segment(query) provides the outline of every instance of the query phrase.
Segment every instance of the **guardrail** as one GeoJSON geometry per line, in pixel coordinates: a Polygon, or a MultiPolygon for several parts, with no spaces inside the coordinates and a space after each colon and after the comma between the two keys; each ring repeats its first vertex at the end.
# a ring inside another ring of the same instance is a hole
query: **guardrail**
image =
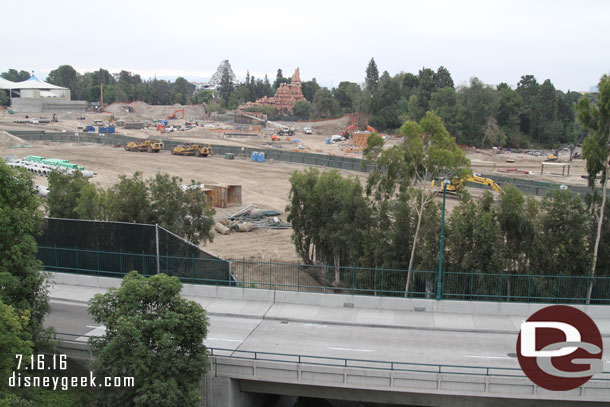
{"type": "MultiPolygon", "coordinates": [[[[334,357],[270,352],[207,347],[209,356],[225,357],[248,360],[296,363],[306,365],[311,365],[379,370],[389,371],[446,374],[454,374],[478,376],[526,377],[521,368],[464,365],[442,364],[410,362],[389,361],[334,357]]],[[[58,332],[53,335],[55,340],[73,343],[84,344],[88,341],[78,341],[72,338],[90,338],[94,336],[58,332]]],[[[610,371],[605,371],[596,376],[593,380],[610,381],[610,371]]]]}

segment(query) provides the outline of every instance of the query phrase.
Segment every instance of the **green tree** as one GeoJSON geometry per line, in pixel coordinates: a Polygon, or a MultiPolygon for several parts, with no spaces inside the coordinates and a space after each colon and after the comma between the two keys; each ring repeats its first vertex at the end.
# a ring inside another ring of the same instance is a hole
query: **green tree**
{"type": "Polygon", "coordinates": [[[195,90],[195,86],[182,77],[178,77],[170,87],[172,94],[174,103],[185,104],[189,104],[191,99],[190,97],[195,90]]]}
{"type": "Polygon", "coordinates": [[[39,210],[40,202],[29,174],[22,170],[14,171],[0,161],[0,220],[0,301],[9,306],[19,315],[28,334],[25,339],[30,339],[37,344],[41,344],[43,339],[42,332],[42,324],[44,317],[49,310],[45,274],[40,271],[41,267],[36,258],[37,245],[34,236],[40,233],[40,228],[42,224],[42,214],[39,210]]]}
{"type": "Polygon", "coordinates": [[[203,342],[207,335],[208,321],[204,310],[198,303],[180,298],[181,283],[177,278],[161,274],[155,275],[147,279],[136,272],[132,272],[125,276],[119,289],[110,288],[106,294],[97,294],[90,302],[89,311],[97,323],[106,326],[105,335],[90,340],[97,357],[92,366],[97,377],[134,377],[134,387],[99,388],[101,405],[133,407],[194,406],[199,399],[198,386],[202,377],[207,370],[208,360],[205,346],[203,342]]]}
{"type": "Polygon", "coordinates": [[[507,136],[507,144],[512,147],[521,147],[520,117],[523,101],[520,95],[509,87],[506,83],[500,83],[497,88],[498,106],[496,116],[496,118],[498,125],[507,136]]]}
{"type": "Polygon", "coordinates": [[[337,101],[329,90],[325,88],[320,88],[316,93],[314,97],[313,107],[313,111],[312,113],[315,118],[330,118],[337,117],[340,113],[340,107],[337,101]]]}
{"type": "MultiPolygon", "coordinates": [[[[433,93],[437,90],[437,75],[432,69],[428,68],[423,68],[419,71],[418,78],[418,86],[416,91],[417,99],[419,103],[420,108],[425,112],[429,110],[429,102],[433,93]]],[[[444,80],[447,81],[446,77],[444,80]]]]}
{"type": "Polygon", "coordinates": [[[370,214],[359,180],[355,178],[344,178],[335,170],[320,173],[317,169],[311,168],[303,172],[294,172],[291,177],[290,203],[286,209],[289,213],[288,220],[292,223],[293,233],[292,238],[298,254],[307,263],[311,263],[314,258],[325,263],[335,264],[335,285],[340,285],[340,265],[354,265],[358,263],[363,247],[363,231],[369,230],[370,214]]]}
{"type": "Polygon", "coordinates": [[[50,217],[74,219],[78,219],[79,215],[76,210],[79,203],[82,189],[89,184],[88,179],[84,177],[80,171],[76,171],[70,174],[66,174],[56,171],[52,171],[48,177],[49,193],[47,199],[47,209],[50,217]]]}
{"type": "Polygon", "coordinates": [[[370,111],[373,116],[371,122],[373,126],[386,129],[393,129],[400,126],[398,104],[400,97],[400,82],[399,78],[391,78],[388,72],[384,71],[379,81],[376,93],[374,94],[371,102],[370,111]]]}
{"type": "Polygon", "coordinates": [[[432,112],[427,112],[424,118],[418,123],[411,121],[406,121],[401,128],[401,133],[405,139],[402,144],[383,150],[377,155],[372,154],[366,157],[368,161],[374,162],[374,168],[369,174],[367,186],[367,195],[373,195],[376,200],[388,200],[393,198],[397,192],[404,193],[412,189],[414,192],[410,194],[417,203],[415,206],[418,216],[414,232],[408,269],[407,282],[404,295],[408,295],[411,278],[423,216],[426,208],[436,195],[436,191],[432,189],[430,181],[438,176],[459,173],[460,177],[470,172],[469,167],[469,161],[442,124],[442,120],[432,112]]]}
{"type": "Polygon", "coordinates": [[[304,96],[308,102],[313,103],[315,94],[320,88],[319,84],[317,83],[316,78],[314,78],[310,81],[308,81],[302,82],[302,92],[304,96]]]}
{"type": "Polygon", "coordinates": [[[368,90],[372,95],[376,92],[379,79],[379,72],[376,63],[372,57],[366,69],[365,86],[366,90],[368,90]]]}
{"type": "Polygon", "coordinates": [[[219,86],[218,91],[220,98],[224,101],[223,105],[228,108],[230,98],[234,95],[235,89],[229,71],[229,70],[226,66],[222,73],[221,80],[219,86]]]}
{"type": "Polygon", "coordinates": [[[141,172],[135,172],[132,178],[128,178],[124,175],[119,175],[119,182],[108,189],[107,203],[108,205],[106,211],[109,221],[131,222],[149,224],[152,217],[147,185],[143,178],[141,172]]]}
{"type": "Polygon", "coordinates": [[[156,174],[155,178],[148,180],[148,186],[150,201],[151,218],[149,223],[155,223],[164,227],[196,244],[213,240],[212,228],[214,223],[213,216],[215,212],[210,206],[204,192],[192,181],[190,189],[182,190],[182,179],[175,176],[171,177],[167,174],[156,174]]]}
{"type": "Polygon", "coordinates": [[[9,80],[9,81],[18,82],[24,81],[28,79],[30,79],[31,76],[29,72],[21,70],[22,71],[18,71],[15,69],[9,69],[9,70],[0,74],[3,78],[9,80]]]}
{"type": "MultiPolygon", "coordinates": [[[[599,211],[595,243],[593,249],[593,257],[591,269],[591,277],[595,276],[600,243],[607,197],[607,181],[610,152],[609,144],[610,140],[610,79],[609,75],[603,75],[598,86],[598,101],[596,105],[592,105],[587,97],[580,98],[576,106],[579,120],[591,133],[583,143],[583,154],[586,160],[586,168],[589,175],[588,179],[589,185],[594,191],[597,174],[601,174],[602,199],[599,211]]],[[[587,303],[589,303],[593,288],[592,281],[588,288],[587,297],[587,303]]]]}
{"type": "Polygon", "coordinates": [[[312,108],[311,104],[307,101],[300,100],[295,103],[293,110],[294,116],[302,120],[306,120],[310,118],[312,112],[312,108]]]}
{"type": "Polygon", "coordinates": [[[537,268],[541,274],[558,274],[576,276],[582,276],[584,270],[590,269],[591,262],[590,255],[587,249],[589,232],[588,225],[588,215],[579,196],[572,194],[568,191],[554,190],[545,197],[540,205],[541,209],[541,214],[539,218],[540,238],[544,243],[546,249],[542,253],[537,268]]]}
{"type": "Polygon", "coordinates": [[[436,89],[441,89],[447,87],[454,88],[454,83],[450,73],[444,66],[440,66],[437,70],[435,75],[436,89]]]}
{"type": "Polygon", "coordinates": [[[333,89],[333,94],[335,98],[336,98],[343,113],[350,113],[354,112],[358,110],[361,96],[361,90],[359,85],[355,83],[346,81],[342,81],[337,88],[333,89]]]}
{"type": "Polygon", "coordinates": [[[214,92],[212,90],[206,89],[204,90],[199,90],[195,95],[193,101],[197,104],[208,103],[213,100],[214,96],[214,92]]]}
{"type": "Polygon", "coordinates": [[[543,82],[538,91],[535,102],[537,106],[538,116],[537,126],[536,130],[537,140],[542,143],[552,146],[557,145],[563,132],[561,124],[558,120],[558,102],[555,88],[549,79],[543,82]]]}
{"type": "MultiPolygon", "coordinates": [[[[450,134],[455,137],[459,128],[458,117],[459,109],[457,103],[457,94],[455,89],[451,87],[443,87],[432,94],[429,104],[430,109],[434,111],[443,121],[444,124],[450,134]]],[[[408,117],[412,120],[420,120],[423,115],[420,110],[417,110],[417,101],[415,101],[411,104],[410,102],[409,106],[413,105],[417,112],[414,112],[413,117],[408,117]]],[[[411,116],[411,110],[407,116],[411,116]]]]}
{"type": "Polygon", "coordinates": [[[461,88],[458,93],[460,130],[456,137],[460,144],[475,145],[481,145],[485,127],[490,117],[494,117],[497,111],[496,92],[490,87],[486,85],[477,78],[470,79],[470,86],[461,88]]]}
{"type": "MultiPolygon", "coordinates": [[[[0,394],[9,389],[7,378],[11,376],[13,372],[17,370],[17,363],[16,354],[22,355],[22,359],[25,364],[32,352],[32,343],[24,338],[29,337],[26,328],[29,322],[29,312],[25,311],[20,316],[12,307],[7,305],[0,298],[0,376],[2,379],[0,382],[0,394]]],[[[2,400],[0,397],[0,405],[2,400]]]]}
{"type": "Polygon", "coordinates": [[[51,71],[48,76],[46,80],[48,82],[55,85],[68,88],[73,92],[77,89],[77,78],[78,74],[72,66],[68,65],[61,65],[56,69],[51,71]]]}
{"type": "Polygon", "coordinates": [[[277,70],[276,78],[273,84],[273,89],[274,93],[283,83],[290,83],[290,78],[287,78],[283,77],[283,73],[281,68],[277,70]]]}
{"type": "Polygon", "coordinates": [[[150,98],[147,102],[154,105],[166,105],[170,104],[171,100],[171,90],[168,82],[164,80],[153,79],[152,81],[147,82],[150,98]]]}
{"type": "Polygon", "coordinates": [[[538,118],[538,106],[536,102],[536,97],[540,86],[533,75],[524,75],[519,82],[516,91],[521,97],[523,102],[520,114],[520,126],[521,132],[533,139],[535,135],[535,130],[538,126],[537,122],[538,118]]]}

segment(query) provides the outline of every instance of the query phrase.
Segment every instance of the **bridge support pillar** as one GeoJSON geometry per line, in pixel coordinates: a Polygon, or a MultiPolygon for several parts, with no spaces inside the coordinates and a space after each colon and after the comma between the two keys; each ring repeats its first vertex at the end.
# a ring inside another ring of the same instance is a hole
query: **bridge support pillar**
{"type": "Polygon", "coordinates": [[[203,391],[202,398],[199,407],[260,407],[264,406],[268,398],[266,394],[260,394],[240,391],[239,380],[235,379],[214,376],[213,372],[209,372],[201,383],[200,392],[203,391]]]}

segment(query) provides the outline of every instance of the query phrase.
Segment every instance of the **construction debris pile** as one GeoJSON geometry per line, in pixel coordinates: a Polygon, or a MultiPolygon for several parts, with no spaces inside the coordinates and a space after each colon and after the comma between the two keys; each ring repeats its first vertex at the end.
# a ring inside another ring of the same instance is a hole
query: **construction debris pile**
{"type": "Polygon", "coordinates": [[[221,234],[226,235],[232,232],[249,232],[257,228],[276,229],[288,229],[292,226],[290,224],[282,221],[277,217],[281,215],[281,212],[273,210],[260,210],[257,206],[251,205],[224,219],[218,220],[215,224],[215,230],[221,234]]]}

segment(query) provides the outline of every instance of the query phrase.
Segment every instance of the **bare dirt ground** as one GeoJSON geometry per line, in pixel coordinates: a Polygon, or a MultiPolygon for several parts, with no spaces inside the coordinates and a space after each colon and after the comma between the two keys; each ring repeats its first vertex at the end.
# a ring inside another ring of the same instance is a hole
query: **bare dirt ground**
{"type": "MultiPolygon", "coordinates": [[[[0,133],[0,156],[13,155],[20,157],[31,155],[67,159],[97,173],[91,181],[105,188],[117,182],[119,174],[130,176],[136,171],[141,171],[146,179],[159,172],[179,176],[187,183],[192,179],[201,183],[242,184],[242,207],[217,208],[216,218],[224,218],[246,206],[256,205],[263,209],[274,209],[282,212],[281,220],[286,221],[286,209],[290,187],[288,179],[294,170],[303,170],[306,166],[279,162],[254,163],[247,159],[226,160],[219,156],[205,158],[172,156],[166,151],[155,154],[127,152],[120,148],[95,144],[38,142],[32,143],[0,133]],[[9,148],[21,144],[32,144],[32,148],[9,148]]],[[[540,174],[541,164],[545,157],[537,157],[522,153],[495,154],[490,150],[467,149],[467,154],[471,160],[474,172],[576,185],[587,185],[581,175],[586,174],[583,160],[573,160],[569,178],[557,174],[562,168],[545,168],[544,176],[540,174]],[[531,171],[533,175],[514,172],[502,172],[508,168],[531,171]]],[[[208,251],[225,258],[250,258],[268,260],[294,261],[298,259],[290,238],[291,230],[260,229],[247,233],[234,233],[225,236],[216,234],[215,240],[204,248],[208,251]]],[[[201,126],[189,131],[161,134],[155,130],[118,130],[122,134],[143,138],[158,137],[195,142],[269,147],[271,135],[276,129],[264,130],[254,137],[242,138],[228,138],[222,133],[235,131],[235,127],[222,122],[201,122],[201,126]]],[[[346,154],[343,149],[349,142],[326,144],[326,138],[339,133],[347,124],[347,117],[323,122],[284,122],[289,126],[295,127],[298,132],[291,140],[285,140],[273,144],[300,151],[360,157],[360,154],[346,154]],[[304,127],[313,127],[314,135],[305,135],[302,131],[304,127]],[[304,149],[298,150],[297,145],[302,145],[304,149]]],[[[60,116],[58,123],[42,124],[15,124],[14,120],[25,120],[25,114],[10,115],[0,110],[0,127],[4,130],[41,130],[73,133],[78,131],[78,122],[88,126],[95,120],[107,119],[108,114],[85,114],[86,120],[81,120],[75,115],[60,116]]],[[[111,105],[108,109],[114,112],[116,118],[131,121],[140,120],[163,119],[181,106],[150,106],[139,102],[130,104],[133,112],[128,113],[123,105],[111,105]]],[[[203,112],[196,107],[187,107],[185,111],[186,119],[203,119],[203,112]]],[[[346,172],[358,177],[364,186],[366,180],[366,173],[346,172]]],[[[459,202],[455,199],[447,199],[447,206],[450,212],[459,202]]],[[[35,183],[47,186],[46,177],[36,177],[35,183]]],[[[397,144],[401,139],[389,138],[388,145],[397,144]]],[[[483,192],[479,189],[470,189],[475,197],[483,192]]],[[[559,157],[560,162],[567,162],[567,152],[559,157]]],[[[183,119],[172,121],[176,124],[185,124],[183,119]]]]}
{"type": "MultiPolygon", "coordinates": [[[[0,147],[0,156],[14,155],[20,158],[29,155],[67,159],[97,173],[90,181],[106,188],[117,182],[118,176],[122,174],[130,176],[136,171],[141,171],[146,179],[152,177],[157,173],[166,173],[181,177],[186,185],[192,179],[203,184],[210,183],[242,184],[242,207],[217,208],[216,218],[224,218],[249,205],[255,205],[264,210],[273,209],[282,212],[281,219],[286,222],[285,208],[287,204],[290,187],[289,177],[294,170],[303,170],[306,166],[277,162],[256,163],[245,159],[226,160],[220,156],[212,156],[208,158],[173,156],[166,150],[156,154],[128,152],[121,148],[94,144],[34,142],[31,148],[11,149],[7,147],[0,147]]],[[[290,238],[291,230],[259,229],[248,233],[232,233],[228,235],[216,235],[214,241],[204,246],[207,251],[225,258],[253,258],[267,260],[277,260],[294,261],[298,259],[290,238]]],[[[35,183],[48,186],[46,177],[35,176],[35,183]]],[[[357,176],[365,183],[365,174],[352,172],[357,176]]]]}

